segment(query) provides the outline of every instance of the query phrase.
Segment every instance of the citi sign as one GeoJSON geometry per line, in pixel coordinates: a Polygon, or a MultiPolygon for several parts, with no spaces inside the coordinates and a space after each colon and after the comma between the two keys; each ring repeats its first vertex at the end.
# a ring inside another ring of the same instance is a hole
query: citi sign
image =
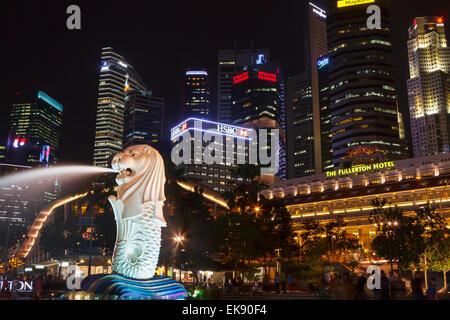
{"type": "Polygon", "coordinates": [[[319,69],[320,69],[325,66],[329,63],[329,59],[328,57],[324,57],[323,59],[318,60],[318,65],[319,69]]]}

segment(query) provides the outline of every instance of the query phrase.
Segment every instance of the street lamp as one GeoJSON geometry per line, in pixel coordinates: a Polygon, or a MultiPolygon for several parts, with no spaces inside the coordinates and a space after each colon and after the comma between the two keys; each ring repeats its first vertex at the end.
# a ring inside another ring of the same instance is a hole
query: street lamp
{"type": "MultiPolygon", "coordinates": [[[[184,236],[183,236],[179,234],[173,237],[173,241],[177,244],[176,245],[173,249],[173,267],[175,267],[176,261],[176,255],[178,246],[185,240],[184,236]]],[[[175,277],[176,279],[176,275],[175,273],[175,277]]],[[[180,275],[181,277],[181,274],[180,275]]]]}
{"type": "Polygon", "coordinates": [[[392,237],[393,229],[397,227],[398,226],[398,222],[396,221],[392,222],[390,220],[387,224],[388,235],[389,251],[389,257],[391,269],[391,271],[393,271],[393,267],[392,250],[392,237]]]}
{"type": "Polygon", "coordinates": [[[176,237],[175,235],[173,239],[177,244],[177,245],[181,243],[183,240],[184,242],[184,237],[181,235],[176,235],[176,237]]]}

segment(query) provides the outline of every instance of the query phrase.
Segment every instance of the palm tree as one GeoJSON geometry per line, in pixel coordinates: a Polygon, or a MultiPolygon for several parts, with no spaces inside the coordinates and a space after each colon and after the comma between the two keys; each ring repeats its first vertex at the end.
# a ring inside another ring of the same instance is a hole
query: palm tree
{"type": "Polygon", "coordinates": [[[235,189],[231,191],[224,192],[223,196],[231,209],[238,207],[241,212],[244,212],[246,208],[251,207],[257,207],[258,201],[258,195],[260,191],[267,187],[264,183],[261,183],[258,179],[260,172],[258,166],[246,164],[247,165],[239,165],[236,169],[232,170],[232,175],[238,183],[235,189]]]}

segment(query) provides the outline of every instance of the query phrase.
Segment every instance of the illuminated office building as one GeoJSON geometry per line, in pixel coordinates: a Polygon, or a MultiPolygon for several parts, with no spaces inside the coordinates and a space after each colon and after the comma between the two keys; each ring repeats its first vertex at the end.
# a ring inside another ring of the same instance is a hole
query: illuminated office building
{"type": "Polygon", "coordinates": [[[376,226],[369,221],[369,215],[373,209],[372,201],[386,199],[386,208],[397,207],[409,213],[429,203],[440,211],[450,223],[450,190],[447,183],[450,178],[450,154],[442,154],[433,156],[359,165],[344,169],[335,169],[321,174],[284,181],[273,184],[261,192],[266,198],[277,198],[283,201],[293,220],[294,231],[302,233],[304,224],[312,219],[321,223],[326,223],[341,217],[348,224],[345,228],[348,233],[354,235],[360,239],[364,249],[369,250],[371,241],[376,235],[376,226]]]}
{"type": "Polygon", "coordinates": [[[389,7],[389,1],[383,0],[377,0],[375,4],[381,8],[381,29],[368,29],[367,22],[368,16],[366,12],[367,8],[373,1],[348,2],[340,1],[331,1],[327,19],[328,57],[329,69],[329,95],[330,109],[332,116],[332,133],[333,163],[336,168],[350,167],[355,164],[378,162],[403,158],[404,153],[399,135],[399,129],[397,104],[392,55],[392,45],[390,19],[388,11],[389,7]]]}
{"type": "Polygon", "coordinates": [[[6,161],[17,165],[38,166],[47,166],[57,163],[63,111],[63,105],[42,91],[32,93],[27,93],[17,92],[11,110],[10,115],[8,139],[6,147],[6,161]]]}
{"type": "Polygon", "coordinates": [[[141,79],[130,64],[122,56],[115,52],[113,48],[109,47],[102,48],[99,80],[98,99],[96,124],[95,131],[93,164],[96,166],[109,167],[111,157],[122,150],[122,144],[124,135],[124,120],[125,98],[125,92],[132,89],[141,90],[147,90],[141,79]]]}
{"type": "Polygon", "coordinates": [[[232,99],[233,77],[242,70],[243,67],[254,64],[262,64],[267,62],[270,60],[269,49],[236,49],[229,49],[219,50],[218,55],[218,78],[217,101],[217,121],[224,123],[232,123],[232,115],[231,111],[232,99]]]}
{"type": "Polygon", "coordinates": [[[286,80],[286,112],[287,134],[287,161],[288,165],[287,172],[288,178],[293,178],[310,175],[322,172],[321,115],[319,96],[319,85],[317,59],[321,56],[327,54],[327,44],[326,11],[315,5],[309,2],[308,10],[302,18],[306,20],[305,61],[304,72],[295,76],[291,77],[286,80]]]}
{"type": "Polygon", "coordinates": [[[185,86],[184,99],[184,114],[185,118],[192,117],[203,119],[209,119],[211,112],[211,103],[209,79],[208,73],[206,69],[199,70],[187,69],[185,76],[185,81],[184,88],[185,86]]]}
{"type": "Polygon", "coordinates": [[[6,142],[5,142],[1,140],[0,141],[0,163],[5,162],[6,160],[6,142]]]}
{"type": "Polygon", "coordinates": [[[287,158],[288,168],[288,178],[291,179],[303,176],[311,175],[315,173],[314,160],[314,134],[311,83],[310,78],[308,73],[305,72],[298,75],[291,77],[286,80],[286,87],[287,95],[286,103],[287,133],[287,148],[288,154],[287,158]]]}
{"type": "Polygon", "coordinates": [[[227,191],[231,191],[236,187],[237,183],[236,177],[232,174],[232,170],[236,169],[240,157],[244,163],[248,163],[249,158],[248,153],[248,149],[252,140],[252,129],[214,122],[202,119],[188,118],[178,125],[171,129],[170,138],[174,147],[178,144],[183,143],[187,139],[190,150],[183,150],[184,157],[189,163],[178,164],[178,168],[183,168],[185,177],[188,181],[193,182],[215,192],[220,193],[227,191]],[[205,149],[210,155],[212,145],[217,151],[217,156],[221,152],[220,159],[212,164],[207,164],[203,156],[205,149]],[[217,140],[212,138],[205,141],[204,135],[208,133],[217,135],[217,140]]]}
{"type": "Polygon", "coordinates": [[[233,124],[242,126],[256,130],[265,129],[271,130],[275,129],[279,130],[279,147],[268,146],[269,152],[277,152],[279,165],[279,169],[276,175],[280,180],[286,180],[286,141],[285,134],[286,130],[284,98],[284,79],[279,64],[274,61],[263,64],[255,64],[244,67],[241,72],[233,77],[233,85],[232,96],[233,98],[231,111],[233,124]]]}
{"type": "Polygon", "coordinates": [[[447,46],[443,17],[416,17],[409,28],[408,52],[410,76],[407,83],[413,151],[415,157],[437,154],[450,152],[450,50],[447,46]]]}
{"type": "Polygon", "coordinates": [[[154,146],[160,142],[161,142],[163,134],[163,123],[164,99],[153,96],[151,91],[131,89],[126,91],[125,102],[124,129],[123,149],[131,145],[142,144],[146,144],[154,146]]]}

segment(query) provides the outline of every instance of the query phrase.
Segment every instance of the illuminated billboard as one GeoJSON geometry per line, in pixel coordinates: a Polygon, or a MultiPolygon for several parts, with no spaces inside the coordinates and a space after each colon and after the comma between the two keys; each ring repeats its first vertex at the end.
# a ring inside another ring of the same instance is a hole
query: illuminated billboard
{"type": "Polygon", "coordinates": [[[251,130],[253,129],[240,127],[232,125],[220,123],[215,122],[201,119],[189,118],[175,127],[171,129],[171,140],[178,138],[183,132],[190,130],[198,130],[203,132],[218,133],[227,136],[237,138],[242,138],[248,140],[252,140],[249,138],[251,130]],[[195,125],[195,121],[198,121],[197,126],[195,125]]]}
{"type": "Polygon", "coordinates": [[[327,57],[322,57],[324,58],[320,58],[318,61],[318,65],[319,69],[320,69],[329,64],[329,58],[327,57]]]}
{"type": "Polygon", "coordinates": [[[387,162],[375,163],[371,164],[361,165],[356,165],[346,169],[340,169],[333,171],[327,171],[326,174],[327,177],[331,177],[342,176],[352,174],[360,173],[368,171],[375,171],[385,169],[392,168],[396,167],[393,161],[389,161],[387,162]]]}
{"type": "Polygon", "coordinates": [[[375,0],[339,0],[337,3],[337,7],[340,8],[352,6],[366,4],[375,2],[375,0]]]}

